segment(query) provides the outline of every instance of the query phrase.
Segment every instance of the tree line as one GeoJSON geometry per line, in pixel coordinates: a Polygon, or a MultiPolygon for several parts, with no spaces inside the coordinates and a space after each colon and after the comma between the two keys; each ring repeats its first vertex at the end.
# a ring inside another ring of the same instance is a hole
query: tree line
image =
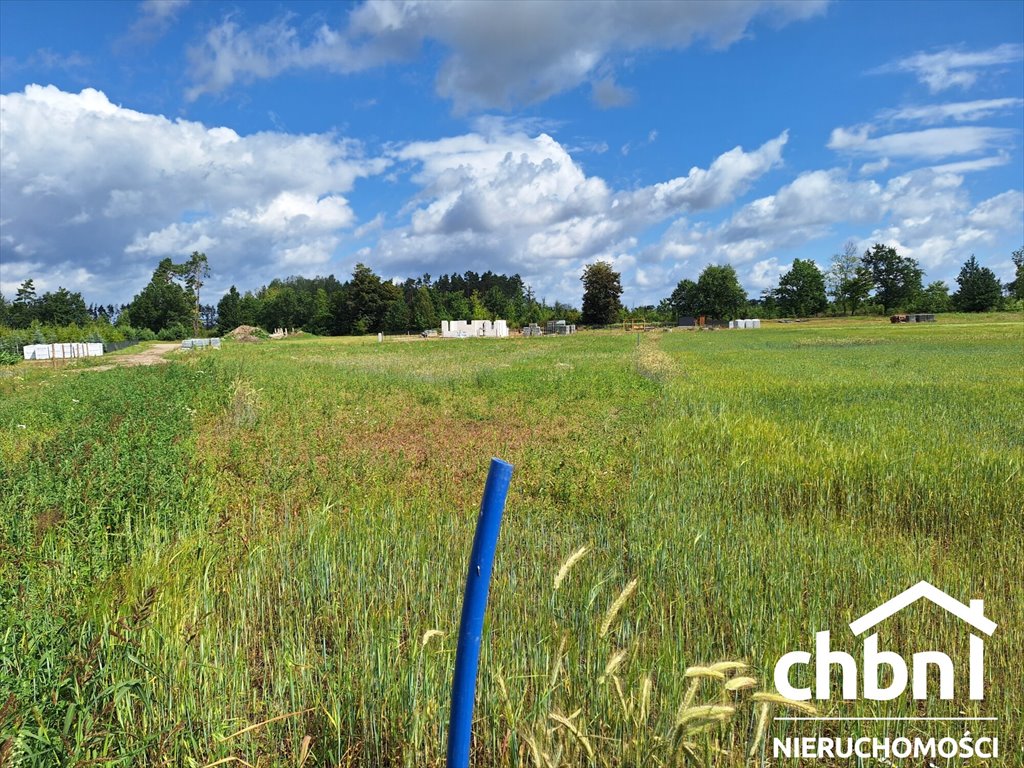
{"type": "Polygon", "coordinates": [[[979,265],[973,254],[961,267],[955,292],[941,280],[924,285],[924,271],[916,261],[881,243],[862,253],[850,242],[823,272],[813,260],[796,259],[775,285],[749,300],[732,265],[708,265],[695,280],[684,277],[660,304],[625,308],[621,303],[621,276],[608,262],[597,261],[584,269],[582,311],[564,303],[539,300],[518,274],[509,276],[488,271],[445,274],[435,279],[428,274],[398,282],[383,279],[365,264],[357,264],[350,278],[342,282],[334,276],[276,278],[256,291],[239,292],[233,285],[215,306],[200,302],[200,291],[210,271],[206,254],[194,251],[182,264],[166,258],[159,263],[148,284],[127,305],[87,305],[81,294],[62,288],[38,296],[31,278],[22,284],[11,302],[0,295],[0,325],[21,330],[35,326],[114,325],[138,336],[177,339],[207,331],[226,333],[240,325],[304,330],[321,335],[356,335],[370,333],[412,333],[438,327],[441,320],[506,319],[511,327],[557,319],[599,327],[631,319],[675,323],[680,317],[705,315],[722,321],[742,317],[805,317],[823,314],[885,314],[898,311],[935,312],[1024,308],[1024,247],[1012,253],[1016,279],[1002,286],[993,271],[979,265]]]}
{"type": "Polygon", "coordinates": [[[135,328],[162,338],[184,338],[204,330],[226,333],[241,325],[258,326],[270,331],[278,328],[299,329],[322,335],[357,335],[369,333],[413,333],[438,327],[442,320],[505,318],[511,326],[562,319],[577,323],[581,313],[571,305],[538,299],[518,274],[509,276],[488,271],[445,274],[435,279],[428,274],[399,283],[383,279],[365,264],[357,264],[350,278],[342,282],[334,276],[276,278],[256,291],[241,292],[232,285],[215,306],[202,304],[198,292],[209,273],[207,255],[196,252],[180,265],[166,259],[160,262],[147,285],[126,305],[87,306],[81,294],[63,289],[37,297],[32,279],[24,282],[11,303],[0,296],[0,324],[19,329],[37,325],[83,325],[96,322],[135,328]]]}
{"type": "Polygon", "coordinates": [[[901,255],[891,246],[876,244],[861,254],[852,242],[832,258],[829,269],[821,270],[813,260],[796,259],[775,285],[763,291],[758,299],[749,301],[732,266],[713,265],[705,268],[697,280],[682,279],[669,297],[663,300],[653,313],[674,318],[703,315],[725,320],[741,317],[807,317],[829,313],[839,315],[915,312],[936,313],[952,311],[972,312],[1024,308],[1024,246],[1011,255],[1016,271],[1014,280],[1003,285],[992,270],[979,264],[973,255],[963,264],[956,279],[957,289],[953,292],[943,280],[923,285],[924,272],[916,260],[901,255]]]}

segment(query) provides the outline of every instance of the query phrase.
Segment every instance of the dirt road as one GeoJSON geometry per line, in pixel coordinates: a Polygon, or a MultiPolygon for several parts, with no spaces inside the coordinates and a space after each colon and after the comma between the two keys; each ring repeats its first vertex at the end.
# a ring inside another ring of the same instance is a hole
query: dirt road
{"type": "Polygon", "coordinates": [[[119,354],[112,363],[88,367],[79,369],[83,371],[100,371],[107,370],[117,367],[124,367],[147,366],[169,362],[164,355],[181,347],[179,342],[162,342],[135,353],[119,354]]]}

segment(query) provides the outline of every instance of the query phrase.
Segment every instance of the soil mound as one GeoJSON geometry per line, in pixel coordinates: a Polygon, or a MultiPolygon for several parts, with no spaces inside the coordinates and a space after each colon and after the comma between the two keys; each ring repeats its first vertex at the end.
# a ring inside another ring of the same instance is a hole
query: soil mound
{"type": "Polygon", "coordinates": [[[259,328],[247,325],[241,325],[226,334],[226,338],[242,342],[257,342],[266,337],[266,332],[259,328]]]}

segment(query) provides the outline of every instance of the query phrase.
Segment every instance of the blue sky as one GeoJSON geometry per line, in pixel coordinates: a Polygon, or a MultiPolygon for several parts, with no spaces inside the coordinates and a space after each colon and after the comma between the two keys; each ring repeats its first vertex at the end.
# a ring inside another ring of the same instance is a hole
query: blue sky
{"type": "Polygon", "coordinates": [[[710,263],[733,263],[751,297],[773,284],[796,258],[814,258],[822,268],[852,239],[860,250],[879,240],[920,261],[928,279],[952,280],[972,252],[1005,280],[1011,277],[1010,252],[1024,244],[1024,2],[797,2],[413,3],[23,2],[0,1],[0,288],[7,297],[28,276],[44,291],[62,284],[98,301],[125,302],[146,283],[158,259],[205,250],[213,268],[209,296],[235,284],[246,290],[290,274],[346,276],[358,260],[391,278],[465,270],[519,272],[541,297],[579,302],[581,268],[596,259],[610,259],[622,273],[626,304],[654,303],[710,263]]]}

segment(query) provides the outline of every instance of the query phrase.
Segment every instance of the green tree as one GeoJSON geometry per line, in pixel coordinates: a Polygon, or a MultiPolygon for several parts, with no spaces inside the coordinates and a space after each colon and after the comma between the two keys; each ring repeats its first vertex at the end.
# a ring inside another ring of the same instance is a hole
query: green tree
{"type": "Polygon", "coordinates": [[[611,263],[598,261],[593,264],[586,265],[581,279],[584,285],[581,321],[583,325],[606,325],[616,322],[622,309],[620,298],[623,291],[621,284],[621,275],[612,269],[611,263]]]}
{"type": "Polygon", "coordinates": [[[325,335],[330,333],[333,325],[333,320],[330,307],[330,297],[327,291],[324,287],[318,287],[315,296],[313,304],[313,312],[311,320],[306,328],[309,332],[321,335],[325,335]]]}
{"type": "Polygon", "coordinates": [[[294,288],[290,285],[274,281],[261,298],[261,307],[259,315],[260,325],[266,329],[272,331],[278,328],[291,329],[302,325],[302,320],[299,299],[294,288]]]}
{"type": "Polygon", "coordinates": [[[404,296],[399,296],[390,301],[386,308],[383,323],[385,332],[396,334],[403,334],[410,330],[410,312],[404,296]]]}
{"type": "Polygon", "coordinates": [[[258,297],[249,291],[246,291],[239,303],[238,313],[240,325],[256,326],[261,309],[261,303],[258,297]]]}
{"type": "Polygon", "coordinates": [[[37,318],[37,307],[38,301],[33,279],[27,279],[18,288],[8,313],[13,328],[28,328],[37,318]]]}
{"type": "Polygon", "coordinates": [[[747,304],[747,296],[739,282],[735,269],[730,265],[709,265],[703,271],[697,280],[696,295],[696,304],[697,314],[706,315],[719,320],[735,319],[747,304]]]}
{"type": "Polygon", "coordinates": [[[922,289],[923,273],[915,259],[900,256],[894,248],[877,243],[862,256],[862,264],[870,272],[875,292],[874,299],[887,312],[909,306],[913,303],[922,289]]]}
{"type": "Polygon", "coordinates": [[[186,289],[193,298],[194,302],[194,309],[192,321],[193,334],[199,336],[201,308],[200,301],[200,291],[206,279],[210,275],[210,271],[207,257],[205,253],[193,251],[188,260],[182,264],[175,267],[177,274],[184,279],[186,289]]]}
{"type": "Polygon", "coordinates": [[[694,316],[698,314],[697,307],[697,284],[689,279],[681,279],[667,301],[674,320],[678,320],[679,317],[694,316]]]}
{"type": "Polygon", "coordinates": [[[795,259],[789,271],[781,277],[775,294],[779,308],[783,314],[798,317],[808,317],[819,313],[827,309],[828,301],[826,294],[824,275],[812,260],[795,259]]]}
{"type": "Polygon", "coordinates": [[[242,324],[240,309],[241,297],[236,287],[233,284],[220,300],[217,305],[218,331],[222,335],[227,333],[242,324]]]}
{"type": "Polygon", "coordinates": [[[128,324],[137,328],[147,328],[156,334],[173,326],[191,327],[193,318],[194,308],[191,296],[179,285],[173,279],[176,273],[174,264],[168,259],[163,259],[158,265],[150,281],[141,292],[137,294],[122,313],[128,324]]]}
{"type": "Polygon", "coordinates": [[[509,302],[504,293],[499,286],[495,284],[489,288],[483,298],[483,303],[491,320],[500,319],[508,319],[509,315],[509,302]]]}
{"type": "Polygon", "coordinates": [[[469,296],[470,319],[475,320],[487,320],[491,318],[491,314],[481,298],[479,292],[475,290],[469,296]]]}
{"type": "Polygon", "coordinates": [[[914,308],[917,312],[936,313],[949,312],[952,308],[952,302],[949,292],[949,288],[945,281],[932,281],[920,294],[914,308]]]}
{"type": "Polygon", "coordinates": [[[1024,245],[1021,248],[1013,252],[1011,257],[1015,268],[1015,279],[1006,285],[1006,289],[1010,298],[1016,300],[1024,300],[1024,245]]]}
{"type": "Polygon", "coordinates": [[[414,291],[411,309],[410,325],[415,330],[419,331],[427,329],[433,329],[438,327],[438,319],[433,300],[430,294],[430,289],[425,285],[421,285],[414,291]]]}
{"type": "Polygon", "coordinates": [[[841,314],[854,314],[869,296],[873,286],[873,280],[869,269],[862,263],[855,241],[848,241],[844,247],[844,252],[833,255],[831,266],[825,275],[827,292],[833,299],[835,307],[841,314]]]}
{"type": "Polygon", "coordinates": [[[472,313],[472,309],[466,296],[460,292],[448,292],[443,294],[444,298],[442,311],[439,314],[439,320],[464,320],[471,319],[472,313]]]}
{"type": "Polygon", "coordinates": [[[763,289],[758,300],[751,305],[756,305],[756,309],[752,306],[748,311],[749,316],[760,318],[771,318],[778,317],[778,312],[777,291],[775,287],[771,287],[763,289]]]}
{"type": "Polygon", "coordinates": [[[73,293],[60,286],[56,292],[46,292],[38,301],[36,307],[36,316],[41,323],[61,326],[73,324],[82,325],[89,323],[91,316],[80,292],[73,293]]]}
{"type": "Polygon", "coordinates": [[[1002,293],[1001,286],[994,272],[990,269],[979,265],[973,254],[961,269],[957,279],[959,290],[952,296],[954,305],[958,310],[966,312],[982,312],[991,310],[999,305],[1002,293]]]}
{"type": "Polygon", "coordinates": [[[367,266],[359,262],[354,269],[352,278],[346,286],[340,307],[339,328],[341,332],[359,335],[383,330],[384,316],[388,305],[401,290],[391,282],[386,283],[367,266]]]}

